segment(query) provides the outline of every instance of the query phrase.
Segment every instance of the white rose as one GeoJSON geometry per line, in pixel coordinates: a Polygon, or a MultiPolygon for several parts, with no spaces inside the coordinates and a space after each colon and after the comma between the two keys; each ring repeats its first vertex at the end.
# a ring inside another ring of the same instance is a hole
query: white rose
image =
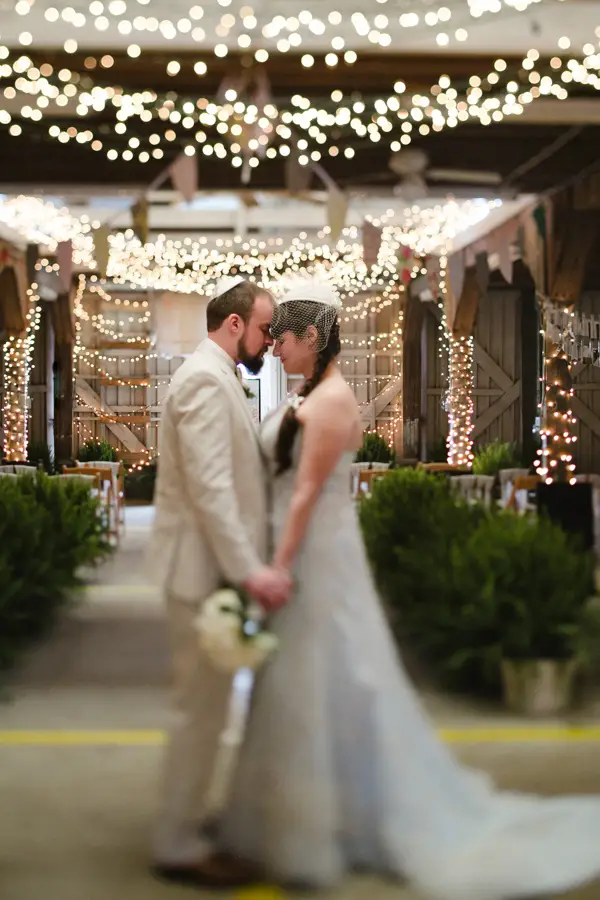
{"type": "Polygon", "coordinates": [[[212,616],[224,616],[238,614],[243,611],[243,603],[234,589],[223,589],[216,592],[205,601],[202,608],[201,615],[212,616]]]}

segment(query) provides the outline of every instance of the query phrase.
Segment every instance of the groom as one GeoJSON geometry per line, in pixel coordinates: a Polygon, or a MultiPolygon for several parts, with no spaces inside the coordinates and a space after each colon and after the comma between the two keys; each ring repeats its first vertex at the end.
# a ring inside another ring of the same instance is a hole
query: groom
{"type": "Polygon", "coordinates": [[[156,490],[156,517],[149,558],[152,575],[165,591],[172,644],[176,718],[166,754],[163,800],[155,848],[155,873],[163,878],[208,887],[233,887],[247,882],[249,873],[240,863],[214,853],[203,822],[221,734],[225,727],[233,678],[214,669],[201,652],[193,623],[204,600],[224,582],[241,585],[269,611],[285,603],[291,587],[288,576],[264,564],[267,554],[267,519],[266,488],[258,437],[236,366],[240,362],[257,374],[272,340],[270,330],[274,302],[267,291],[239,277],[220,282],[207,308],[208,337],[174,374],[166,397],[161,424],[160,462],[156,490]]]}

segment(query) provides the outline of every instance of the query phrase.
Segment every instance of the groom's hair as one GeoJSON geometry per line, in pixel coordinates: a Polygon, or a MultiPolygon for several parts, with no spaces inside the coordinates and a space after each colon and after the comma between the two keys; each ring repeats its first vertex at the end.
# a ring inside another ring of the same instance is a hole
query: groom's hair
{"type": "Polygon", "coordinates": [[[236,285],[229,290],[210,300],[207,307],[207,329],[209,333],[219,330],[229,316],[236,314],[246,323],[248,322],[256,299],[260,294],[269,294],[266,290],[256,283],[249,281],[244,281],[236,285]]]}

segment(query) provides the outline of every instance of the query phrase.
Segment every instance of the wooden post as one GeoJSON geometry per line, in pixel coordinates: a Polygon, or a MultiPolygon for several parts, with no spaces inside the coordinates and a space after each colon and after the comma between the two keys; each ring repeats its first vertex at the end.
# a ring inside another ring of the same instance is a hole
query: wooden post
{"type": "Polygon", "coordinates": [[[479,301],[482,295],[482,290],[479,277],[475,266],[471,266],[466,271],[461,295],[457,303],[453,322],[451,324],[451,332],[455,338],[469,337],[473,334],[479,301]]]}
{"type": "Polygon", "coordinates": [[[565,306],[571,306],[579,301],[582,289],[587,263],[591,252],[596,243],[600,225],[597,213],[593,212],[571,212],[563,225],[563,238],[561,242],[555,235],[556,252],[556,262],[549,288],[549,295],[551,300],[565,306]]]}
{"type": "Polygon", "coordinates": [[[73,343],[61,343],[57,341],[55,345],[55,356],[54,369],[55,391],[54,437],[55,451],[55,458],[58,463],[66,461],[72,458],[73,432],[73,402],[74,398],[73,383],[73,343]]]}
{"type": "Polygon", "coordinates": [[[535,441],[533,431],[538,413],[538,386],[541,373],[540,336],[540,320],[536,295],[536,286],[530,271],[522,260],[516,260],[513,266],[512,285],[520,291],[521,347],[521,441],[524,462],[533,462],[535,455],[535,441]]]}
{"type": "Polygon", "coordinates": [[[54,425],[55,407],[54,384],[55,340],[55,334],[51,316],[46,308],[45,321],[46,319],[46,329],[45,333],[46,343],[46,354],[45,358],[46,368],[45,382],[46,386],[46,432],[45,439],[50,452],[51,459],[55,459],[55,436],[54,425]]]}
{"type": "Polygon", "coordinates": [[[400,452],[403,459],[418,459],[420,455],[422,422],[422,391],[421,387],[422,369],[422,348],[423,304],[417,296],[413,296],[412,291],[406,290],[402,335],[402,427],[400,452]]]}
{"type": "Polygon", "coordinates": [[[55,335],[54,382],[54,396],[55,400],[54,417],[54,432],[55,458],[58,463],[71,459],[73,452],[74,377],[73,372],[73,356],[75,333],[72,312],[72,298],[70,293],[62,293],[51,306],[53,327],[55,335]]]}
{"type": "Polygon", "coordinates": [[[46,396],[48,391],[52,392],[52,383],[48,384],[48,377],[46,360],[47,350],[47,334],[50,323],[50,316],[47,303],[41,303],[42,309],[40,321],[33,348],[32,365],[30,372],[29,394],[30,398],[29,433],[29,444],[41,445],[47,443],[47,405],[46,396]]]}
{"type": "MultiPolygon", "coordinates": [[[[450,330],[449,367],[449,391],[448,395],[449,411],[448,461],[455,465],[470,465],[472,456],[474,417],[473,388],[474,366],[472,337],[480,298],[482,294],[481,281],[475,266],[470,266],[465,272],[461,293],[455,306],[453,318],[448,320],[450,330]]],[[[453,297],[450,297],[446,309],[451,310],[453,297]]]]}

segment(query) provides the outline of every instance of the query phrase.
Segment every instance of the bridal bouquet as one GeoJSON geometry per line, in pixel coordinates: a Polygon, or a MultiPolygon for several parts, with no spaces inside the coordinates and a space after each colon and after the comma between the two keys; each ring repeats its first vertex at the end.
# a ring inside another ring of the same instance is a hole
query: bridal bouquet
{"type": "Polygon", "coordinates": [[[262,613],[235,589],[225,588],[216,592],[206,600],[194,623],[198,632],[201,649],[206,653],[214,667],[226,672],[233,673],[242,668],[255,670],[261,667],[276,649],[279,642],[275,636],[261,627],[262,613]]]}

